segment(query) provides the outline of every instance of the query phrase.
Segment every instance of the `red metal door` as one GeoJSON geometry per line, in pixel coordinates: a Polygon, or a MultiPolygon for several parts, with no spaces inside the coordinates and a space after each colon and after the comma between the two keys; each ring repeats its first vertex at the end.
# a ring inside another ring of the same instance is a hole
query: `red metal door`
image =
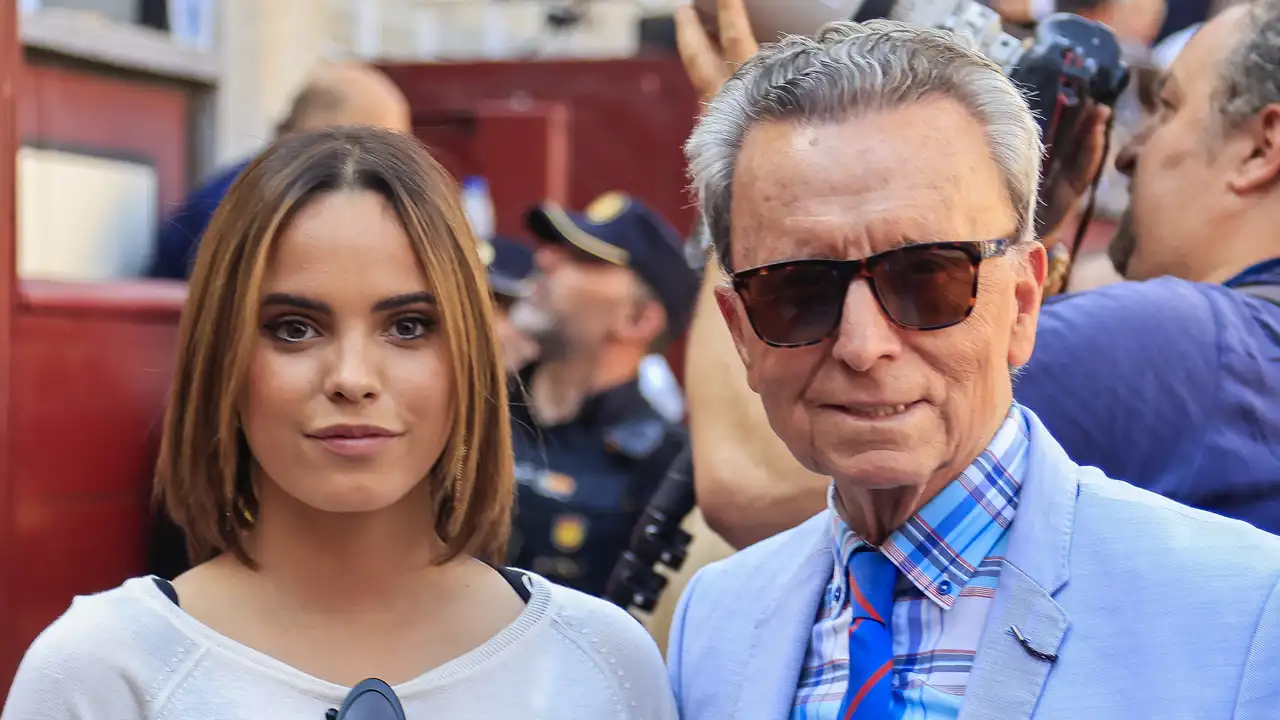
{"type": "Polygon", "coordinates": [[[145,542],[155,444],[170,378],[177,319],[185,297],[185,284],[141,281],[102,284],[44,282],[16,277],[14,175],[18,141],[90,153],[122,154],[143,159],[156,169],[161,212],[183,198],[187,181],[189,95],[181,86],[132,80],[65,67],[22,65],[12,2],[0,5],[0,155],[0,208],[0,442],[0,629],[0,682],[6,690],[22,654],[39,632],[66,610],[74,596],[108,589],[146,570],[145,542]]]}
{"type": "Polygon", "coordinates": [[[12,545],[11,520],[10,422],[11,418],[10,383],[11,375],[9,350],[12,344],[12,319],[14,300],[16,296],[15,279],[15,216],[16,129],[14,96],[17,84],[20,64],[16,3],[0,1],[0,680],[6,688],[15,669],[18,657],[14,651],[17,640],[13,626],[8,620],[11,616],[12,579],[10,568],[17,553],[12,545]]]}
{"type": "MultiPolygon", "coordinates": [[[[682,148],[698,114],[698,100],[677,58],[594,61],[553,61],[407,64],[382,67],[405,92],[417,117],[426,118],[448,114],[463,115],[487,108],[559,105],[567,110],[568,194],[564,199],[570,206],[583,207],[602,192],[619,189],[634,194],[666,216],[683,233],[691,228],[695,213],[688,192],[682,148]]],[[[495,151],[485,169],[490,178],[527,175],[526,156],[495,151]]],[[[517,134],[505,139],[496,124],[486,136],[496,149],[518,147],[517,134]]],[[[499,208],[500,216],[511,217],[523,208],[499,208]]],[[[429,144],[435,136],[418,133],[429,144]]]]}
{"type": "MultiPolygon", "coordinates": [[[[483,171],[494,188],[499,231],[529,239],[519,220],[531,199],[522,192],[505,193],[508,182],[525,189],[540,186],[529,181],[531,157],[521,150],[527,131],[496,121],[463,142],[457,122],[447,131],[424,131],[425,119],[477,116],[485,108],[555,105],[565,107],[567,132],[567,196],[547,195],[580,209],[602,193],[612,190],[628,191],[665,216],[682,234],[691,231],[695,215],[694,204],[689,194],[682,147],[692,129],[698,112],[698,99],[677,57],[596,61],[557,61],[403,64],[382,66],[407,95],[416,117],[424,119],[417,132],[428,145],[436,143],[454,172],[483,171]]],[[[678,377],[682,377],[684,342],[675,343],[666,355],[678,377]]]]}
{"type": "Polygon", "coordinates": [[[569,199],[569,109],[561,103],[515,103],[486,101],[464,110],[433,110],[414,112],[415,133],[430,150],[433,156],[457,179],[477,174],[488,179],[495,208],[497,233],[518,237],[523,235],[522,216],[524,209],[537,202],[548,199],[564,203],[569,199]]]}

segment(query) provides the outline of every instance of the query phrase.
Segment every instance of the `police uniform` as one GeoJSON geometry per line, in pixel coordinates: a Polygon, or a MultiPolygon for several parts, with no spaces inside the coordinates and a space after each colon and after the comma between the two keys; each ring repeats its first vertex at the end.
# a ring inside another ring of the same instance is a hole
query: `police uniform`
{"type": "MultiPolygon", "coordinates": [[[[540,426],[524,402],[523,390],[537,372],[537,364],[523,371],[512,389],[512,432],[518,493],[511,546],[511,565],[538,573],[553,581],[596,596],[603,594],[612,570],[628,545],[633,528],[674,458],[688,441],[685,429],[661,415],[643,395],[638,377],[588,398],[576,418],[555,426],[540,426]]],[[[582,215],[547,202],[533,209],[525,218],[531,231],[544,242],[570,244],[600,260],[630,268],[649,285],[667,312],[669,333],[678,337],[687,326],[698,292],[698,278],[684,260],[678,236],[661,218],[627,195],[612,192],[595,201],[582,215]]]]}

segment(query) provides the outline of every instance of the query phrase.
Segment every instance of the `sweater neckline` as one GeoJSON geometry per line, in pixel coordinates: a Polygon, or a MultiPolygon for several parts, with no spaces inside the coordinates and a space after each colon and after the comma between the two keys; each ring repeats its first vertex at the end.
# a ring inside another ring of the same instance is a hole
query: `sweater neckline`
{"type": "MultiPolygon", "coordinates": [[[[317,677],[218,632],[187,613],[165,596],[154,581],[154,575],[127,580],[124,587],[145,602],[148,608],[162,615],[182,632],[208,648],[214,648],[231,661],[272,677],[276,680],[307,694],[332,702],[340,702],[351,689],[317,677]]],[[[530,585],[531,596],[523,611],[512,622],[483,644],[414,678],[394,686],[394,690],[403,701],[472,672],[499,656],[550,618],[554,600],[550,582],[535,574],[526,573],[530,585]]]]}

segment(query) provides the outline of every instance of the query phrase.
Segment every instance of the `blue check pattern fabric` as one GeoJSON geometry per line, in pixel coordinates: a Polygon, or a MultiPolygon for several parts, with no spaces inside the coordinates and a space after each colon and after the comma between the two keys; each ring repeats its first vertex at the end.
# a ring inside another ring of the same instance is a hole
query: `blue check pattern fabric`
{"type": "MultiPolygon", "coordinates": [[[[878,549],[898,570],[891,621],[893,655],[891,720],[953,720],[958,717],[970,671],[995,593],[1022,482],[1027,469],[1030,427],[1021,407],[1015,404],[982,455],[913,516],[878,549]]],[[[847,569],[856,550],[870,548],[840,517],[833,487],[827,499],[834,528],[834,570],[815,621],[792,710],[791,720],[836,720],[849,682],[849,631],[853,618],[847,569]]]]}

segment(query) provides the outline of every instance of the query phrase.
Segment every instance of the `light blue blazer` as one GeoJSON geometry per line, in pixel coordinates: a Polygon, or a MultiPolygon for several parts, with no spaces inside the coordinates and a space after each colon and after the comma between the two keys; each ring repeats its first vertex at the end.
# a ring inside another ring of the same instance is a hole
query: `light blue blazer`
{"type": "MultiPolygon", "coordinates": [[[[989,615],[963,702],[961,720],[1258,720],[1280,718],[1280,539],[1248,525],[1189,508],[1074,464],[1030,412],[1031,456],[994,605],[989,615]],[[1014,637],[1010,626],[1017,626],[1029,648],[1014,637]]],[[[798,527],[702,569],[687,586],[676,611],[668,651],[670,675],[682,720],[784,720],[788,717],[821,595],[833,573],[831,524],[826,512],[798,527]]]]}

